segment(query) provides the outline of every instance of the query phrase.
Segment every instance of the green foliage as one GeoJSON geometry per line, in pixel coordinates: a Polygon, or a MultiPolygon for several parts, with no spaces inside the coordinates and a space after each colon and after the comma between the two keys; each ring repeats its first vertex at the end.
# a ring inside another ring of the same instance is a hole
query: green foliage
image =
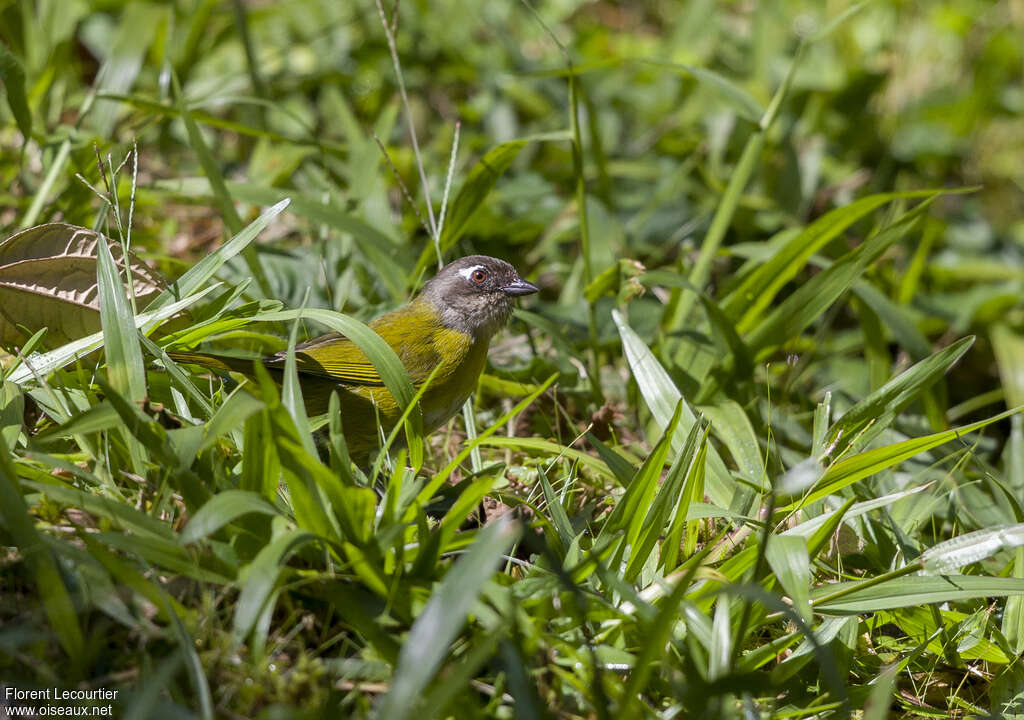
{"type": "Polygon", "coordinates": [[[115,716],[572,718],[1021,717],[1024,642],[1024,176],[1022,16],[1014,2],[734,3],[382,3],[109,2],[41,0],[0,6],[0,238],[0,337],[6,344],[0,406],[0,670],[7,686],[119,689],[115,716]],[[363,323],[407,299],[443,259],[476,252],[504,256],[541,287],[496,343],[472,406],[445,429],[424,437],[415,387],[394,352],[363,323]],[[258,367],[256,381],[193,374],[167,354],[202,346],[247,357],[284,350],[325,329],[344,333],[362,347],[406,413],[369,468],[352,465],[337,412],[308,418],[290,360],[281,387],[258,367]]]}

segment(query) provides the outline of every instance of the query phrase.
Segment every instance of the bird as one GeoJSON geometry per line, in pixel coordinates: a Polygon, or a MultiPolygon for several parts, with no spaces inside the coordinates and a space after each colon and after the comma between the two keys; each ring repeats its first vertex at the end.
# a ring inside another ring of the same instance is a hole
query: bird
{"type": "MultiPolygon", "coordinates": [[[[425,434],[442,426],[461,408],[474,389],[484,368],[491,339],[507,322],[516,298],[538,292],[537,286],[522,279],[516,269],[505,260],[483,255],[469,255],[446,264],[409,303],[373,320],[369,325],[397,354],[415,388],[421,385],[437,370],[420,400],[425,434]]],[[[331,394],[338,391],[342,430],[352,459],[364,458],[380,445],[380,426],[387,435],[400,418],[403,411],[368,358],[355,343],[335,331],[303,342],[295,347],[296,368],[307,414],[313,416],[327,413],[331,394]]],[[[176,361],[222,372],[234,372],[254,378],[253,360],[199,352],[169,352],[169,356],[176,361]]],[[[281,352],[259,359],[280,384],[287,352],[281,352]]]]}

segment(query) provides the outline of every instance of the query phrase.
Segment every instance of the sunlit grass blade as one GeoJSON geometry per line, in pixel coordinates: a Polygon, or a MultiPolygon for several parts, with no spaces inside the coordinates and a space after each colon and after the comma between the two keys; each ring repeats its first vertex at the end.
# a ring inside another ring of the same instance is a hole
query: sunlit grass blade
{"type": "Polygon", "coordinates": [[[768,563],[782,587],[787,593],[795,608],[807,623],[812,620],[809,596],[811,577],[811,571],[807,545],[802,538],[793,536],[777,535],[770,537],[765,555],[768,563]]]}
{"type": "Polygon", "coordinates": [[[134,402],[141,402],[146,393],[145,367],[133,316],[120,274],[104,237],[98,235],[97,264],[99,302],[108,369],[111,385],[124,396],[134,402]]]}
{"type": "Polygon", "coordinates": [[[891,246],[911,233],[930,203],[926,201],[884,230],[869,238],[863,243],[837,260],[823,272],[814,276],[779,304],[750,331],[747,341],[753,355],[757,357],[797,336],[814,322],[829,307],[860,278],[864,271],[871,265],[891,246]]]}
{"type": "Polygon", "coordinates": [[[805,497],[783,508],[788,511],[809,504],[836,492],[863,479],[926,451],[957,439],[967,433],[973,432],[1012,415],[1024,411],[1024,407],[1012,409],[976,423],[919,438],[915,438],[884,447],[866,451],[839,461],[829,466],[826,472],[814,489],[805,497]]]}
{"type": "Polygon", "coordinates": [[[518,527],[510,520],[503,518],[482,530],[466,555],[458,559],[432,594],[430,600],[412,627],[399,656],[389,691],[380,701],[375,710],[375,717],[391,720],[402,720],[416,714],[418,701],[448,653],[450,645],[464,625],[468,613],[476,602],[483,587],[489,580],[498,561],[514,541],[518,533],[518,527]]]}
{"type": "Polygon", "coordinates": [[[167,291],[159,296],[146,308],[147,312],[154,312],[172,303],[189,297],[200,289],[229,260],[245,250],[268,224],[289,205],[290,200],[285,198],[268,208],[255,220],[233,236],[228,242],[224,243],[213,252],[206,255],[170,285],[167,291]]]}
{"type": "MultiPolygon", "coordinates": [[[[676,406],[683,397],[669,375],[648,347],[632,329],[617,310],[613,310],[612,315],[621,337],[624,353],[644,399],[653,417],[662,428],[666,427],[676,406]]],[[[726,508],[730,505],[736,485],[716,449],[709,447],[707,462],[707,490],[713,502],[726,508]]],[[[682,430],[688,433],[698,419],[684,400],[682,407],[680,421],[682,430]]],[[[673,448],[676,453],[680,452],[685,441],[677,436],[676,444],[673,448]]]]}
{"type": "MultiPolygon", "coordinates": [[[[626,538],[631,544],[630,556],[624,575],[627,580],[634,581],[648,562],[658,542],[670,526],[671,513],[682,509],[680,499],[685,481],[693,464],[697,461],[702,450],[706,447],[708,428],[699,422],[691,428],[682,452],[677,456],[652,501],[648,503],[645,513],[643,503],[638,507],[626,538]],[[638,521],[643,514],[642,524],[638,521]]],[[[661,542],[671,541],[671,533],[668,539],[661,542]]]]}
{"type": "MultiPolygon", "coordinates": [[[[23,384],[36,376],[45,377],[55,370],[68,364],[78,357],[82,357],[104,345],[104,333],[100,331],[45,353],[31,357],[7,378],[12,382],[23,384]]],[[[201,292],[179,301],[163,307],[158,311],[144,313],[134,316],[134,326],[145,333],[182,310],[196,303],[217,287],[213,286],[201,292]]]]}
{"type": "Polygon", "coordinates": [[[897,193],[884,193],[866,196],[842,207],[831,210],[808,226],[741,281],[722,302],[722,309],[730,318],[734,319],[742,332],[748,332],[755,327],[759,317],[765,312],[779,292],[805,266],[812,256],[851,226],[885,204],[902,199],[925,199],[943,194],[946,190],[923,190],[897,193]]]}
{"type": "Polygon", "coordinates": [[[889,427],[900,412],[942,377],[974,345],[974,336],[968,336],[939,351],[904,371],[848,410],[833,425],[828,434],[829,454],[833,457],[841,457],[848,451],[861,449],[889,427]]]}
{"type": "Polygon", "coordinates": [[[955,537],[933,546],[924,551],[921,556],[926,572],[938,574],[947,574],[966,565],[984,560],[1001,551],[1024,546],[1024,523],[980,530],[955,537]]]}
{"type": "Polygon", "coordinates": [[[1024,594],[1024,579],[963,575],[945,576],[905,576],[874,584],[862,581],[850,581],[821,586],[812,590],[811,597],[815,612],[832,614],[861,613],[930,604],[973,600],[978,597],[997,598],[1024,594]],[[829,596],[844,593],[833,600],[829,596]]]}

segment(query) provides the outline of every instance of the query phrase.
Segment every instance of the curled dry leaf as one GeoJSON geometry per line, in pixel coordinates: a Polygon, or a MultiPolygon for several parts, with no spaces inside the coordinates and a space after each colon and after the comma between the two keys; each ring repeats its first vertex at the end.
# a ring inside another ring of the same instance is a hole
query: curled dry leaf
{"type": "MultiPolygon", "coordinates": [[[[93,230],[65,223],[50,223],[27,229],[0,243],[0,344],[6,347],[19,345],[40,328],[47,327],[46,346],[55,347],[101,330],[98,300],[96,251],[101,235],[93,230]]],[[[137,305],[139,311],[167,286],[164,279],[129,252],[129,262],[137,305]]],[[[124,263],[121,245],[108,239],[107,243],[118,267],[123,271],[124,263]]]]}

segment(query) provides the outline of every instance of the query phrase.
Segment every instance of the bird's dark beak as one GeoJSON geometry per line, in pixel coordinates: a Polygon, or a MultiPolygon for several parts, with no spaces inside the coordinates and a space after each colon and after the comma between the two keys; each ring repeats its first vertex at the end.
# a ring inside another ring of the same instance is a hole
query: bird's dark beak
{"type": "Polygon", "coordinates": [[[511,296],[522,296],[538,292],[539,288],[531,283],[518,278],[517,279],[501,288],[502,292],[511,296]]]}

